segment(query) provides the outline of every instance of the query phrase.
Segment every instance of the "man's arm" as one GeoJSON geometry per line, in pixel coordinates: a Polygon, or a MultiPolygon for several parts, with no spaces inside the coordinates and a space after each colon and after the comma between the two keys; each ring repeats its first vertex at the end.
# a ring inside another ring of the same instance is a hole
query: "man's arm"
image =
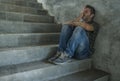
{"type": "Polygon", "coordinates": [[[69,21],[68,21],[63,24],[72,24],[73,22],[73,20],[69,21]]]}
{"type": "Polygon", "coordinates": [[[73,22],[75,26],[81,26],[83,28],[88,31],[94,31],[94,29],[93,25],[83,22],[73,22]]]}

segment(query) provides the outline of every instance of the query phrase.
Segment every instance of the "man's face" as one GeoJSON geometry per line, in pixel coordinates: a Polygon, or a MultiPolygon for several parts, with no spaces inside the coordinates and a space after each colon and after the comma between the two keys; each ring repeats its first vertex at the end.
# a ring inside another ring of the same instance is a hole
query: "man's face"
{"type": "Polygon", "coordinates": [[[83,13],[82,19],[86,22],[89,22],[91,19],[93,14],[91,14],[91,9],[84,7],[86,8],[84,8],[82,13],[83,13]]]}

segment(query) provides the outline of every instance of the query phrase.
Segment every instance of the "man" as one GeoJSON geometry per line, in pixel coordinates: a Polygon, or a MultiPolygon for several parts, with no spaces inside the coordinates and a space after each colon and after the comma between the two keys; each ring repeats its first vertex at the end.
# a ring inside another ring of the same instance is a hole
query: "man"
{"type": "Polygon", "coordinates": [[[53,56],[55,57],[50,58],[49,61],[55,64],[62,64],[70,61],[72,57],[75,57],[77,59],[84,59],[89,57],[92,52],[93,54],[94,49],[93,47],[96,36],[99,29],[98,24],[93,21],[93,20],[95,16],[95,10],[92,6],[88,5],[86,5],[83,10],[80,14],[81,15],[74,20],[66,22],[63,26],[61,32],[59,43],[59,45],[56,55],[53,56]]]}

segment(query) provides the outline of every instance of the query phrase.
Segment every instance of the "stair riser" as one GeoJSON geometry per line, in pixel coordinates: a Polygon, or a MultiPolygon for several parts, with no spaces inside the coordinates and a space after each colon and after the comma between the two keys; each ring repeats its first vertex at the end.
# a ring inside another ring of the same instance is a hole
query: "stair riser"
{"type": "Polygon", "coordinates": [[[22,6],[31,7],[35,8],[42,9],[42,4],[35,2],[37,1],[34,2],[26,0],[27,1],[19,0],[15,0],[17,1],[13,0],[12,1],[10,0],[0,0],[0,3],[4,3],[9,4],[22,6]]]}
{"type": "Polygon", "coordinates": [[[0,34],[0,47],[14,47],[23,46],[38,45],[42,45],[53,44],[57,44],[58,43],[59,35],[60,34],[20,34],[22,35],[18,34],[6,34],[8,35],[4,34],[0,34]]]}
{"type": "Polygon", "coordinates": [[[15,75],[10,75],[5,77],[1,77],[0,80],[1,81],[46,81],[54,78],[58,78],[58,77],[73,73],[80,71],[84,71],[85,70],[90,69],[91,65],[91,61],[89,60],[82,60],[84,61],[74,62],[70,64],[68,64],[70,63],[59,66],[51,66],[50,68],[50,65],[47,69],[47,67],[45,68],[34,70],[26,72],[14,74],[15,75]],[[73,66],[75,67],[70,67],[73,66]]]}
{"type": "Polygon", "coordinates": [[[15,21],[28,22],[32,22],[45,23],[53,23],[54,21],[54,17],[49,16],[45,16],[41,15],[43,16],[39,15],[34,15],[26,14],[18,13],[4,12],[0,12],[0,19],[3,20],[15,21]]]}
{"type": "Polygon", "coordinates": [[[46,24],[42,23],[44,24],[32,23],[28,23],[14,22],[4,21],[0,21],[0,33],[47,33],[60,32],[61,28],[61,25],[51,24],[50,24],[44,23],[46,24]]]}
{"type": "Polygon", "coordinates": [[[33,47],[25,47],[27,48],[23,47],[25,48],[20,48],[15,50],[15,49],[12,50],[0,51],[0,66],[4,66],[9,65],[22,63],[34,61],[39,60],[43,60],[50,57],[52,55],[56,53],[57,47],[58,46],[37,46],[33,47]]]}
{"type": "Polygon", "coordinates": [[[46,15],[48,14],[48,12],[44,10],[40,10],[28,7],[23,7],[12,5],[4,4],[0,4],[0,11],[16,12],[25,13],[33,14],[46,15]]]}

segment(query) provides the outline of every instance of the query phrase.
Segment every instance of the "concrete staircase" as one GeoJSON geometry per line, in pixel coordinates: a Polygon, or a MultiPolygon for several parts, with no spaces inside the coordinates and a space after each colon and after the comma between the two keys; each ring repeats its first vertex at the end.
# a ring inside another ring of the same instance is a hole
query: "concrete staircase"
{"type": "Polygon", "coordinates": [[[34,0],[0,0],[0,81],[108,81],[108,74],[102,71],[96,70],[91,68],[92,63],[92,59],[78,60],[74,60],[71,62],[66,64],[60,65],[56,65],[48,63],[46,60],[54,54],[56,53],[57,45],[58,47],[58,42],[61,26],[61,25],[55,23],[54,21],[54,17],[50,16],[47,11],[42,8],[42,4],[36,2],[38,1],[34,0]]]}

